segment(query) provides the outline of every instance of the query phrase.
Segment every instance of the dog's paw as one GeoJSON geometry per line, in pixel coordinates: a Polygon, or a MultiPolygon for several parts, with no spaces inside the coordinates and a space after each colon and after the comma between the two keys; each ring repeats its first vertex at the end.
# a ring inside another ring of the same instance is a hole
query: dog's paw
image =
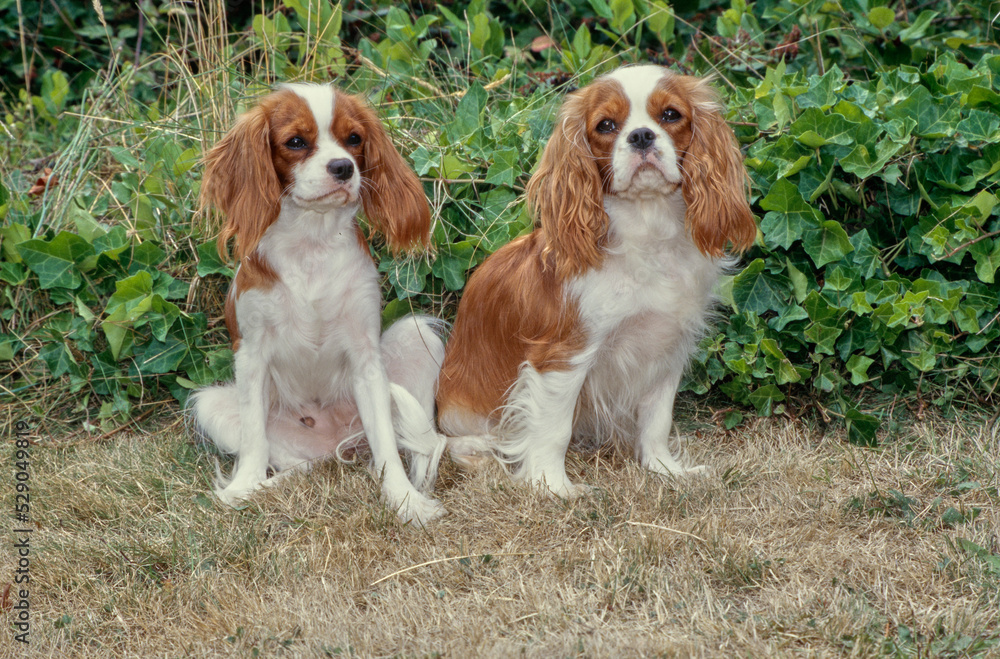
{"type": "Polygon", "coordinates": [[[247,500],[260,486],[260,484],[243,485],[243,486],[231,484],[226,487],[217,489],[214,491],[216,495],[223,503],[232,508],[239,509],[243,507],[247,500]]]}
{"type": "Polygon", "coordinates": [[[412,523],[423,527],[430,522],[444,516],[447,512],[443,505],[439,501],[420,494],[412,490],[395,508],[400,521],[407,523],[412,523]]]}
{"type": "Polygon", "coordinates": [[[546,486],[551,493],[561,498],[569,500],[587,496],[595,492],[596,488],[587,484],[579,483],[574,483],[567,480],[562,484],[556,488],[546,486]]]}
{"type": "Polygon", "coordinates": [[[594,492],[595,488],[589,485],[578,483],[574,483],[564,474],[551,474],[525,475],[524,481],[531,486],[563,499],[569,500],[588,495],[594,492]]]}
{"type": "Polygon", "coordinates": [[[711,474],[711,468],[706,465],[702,465],[690,467],[684,467],[672,459],[668,461],[664,460],[658,460],[650,462],[645,465],[647,469],[662,476],[668,476],[678,478],[697,476],[705,476],[711,474]]]}

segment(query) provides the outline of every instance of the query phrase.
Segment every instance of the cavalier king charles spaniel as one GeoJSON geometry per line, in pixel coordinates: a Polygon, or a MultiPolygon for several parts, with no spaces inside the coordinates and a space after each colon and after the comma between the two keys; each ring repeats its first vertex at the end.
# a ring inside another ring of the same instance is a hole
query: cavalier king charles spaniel
{"type": "Polygon", "coordinates": [[[261,100],[207,153],[202,202],[219,208],[227,218],[219,240],[220,254],[233,238],[239,265],[225,304],[225,318],[235,349],[235,382],[205,388],[194,394],[191,407],[197,427],[222,451],[237,456],[231,478],[218,477],[216,495],[232,506],[288,468],[307,468],[313,461],[353,449],[364,437],[370,449],[372,471],[381,479],[383,499],[405,521],[428,522],[445,512],[439,502],[419,492],[432,487],[445,441],[433,428],[434,389],[444,351],[432,318],[407,316],[382,333],[380,278],[356,214],[362,207],[370,229],[383,234],[391,250],[427,247],[431,216],[422,185],[392,144],[376,115],[364,102],[329,85],[289,84],[261,100]],[[409,452],[410,478],[406,474],[398,449],[409,452]]]}
{"type": "Polygon", "coordinates": [[[674,400],[686,366],[706,328],[716,299],[712,291],[721,273],[734,262],[726,256],[727,244],[739,253],[753,245],[757,228],[747,200],[748,179],[734,135],[723,117],[717,97],[706,80],[676,74],[656,65],[621,67],[567,97],[537,169],[527,185],[527,201],[538,228],[492,254],[473,274],[462,297],[442,368],[437,396],[438,421],[458,462],[474,462],[476,453],[491,451],[516,468],[515,477],[544,487],[561,496],[573,496],[585,488],[570,481],[565,470],[565,454],[572,438],[601,442],[612,438],[629,443],[642,466],[661,474],[684,474],[704,468],[685,468],[669,448],[674,400]]]}

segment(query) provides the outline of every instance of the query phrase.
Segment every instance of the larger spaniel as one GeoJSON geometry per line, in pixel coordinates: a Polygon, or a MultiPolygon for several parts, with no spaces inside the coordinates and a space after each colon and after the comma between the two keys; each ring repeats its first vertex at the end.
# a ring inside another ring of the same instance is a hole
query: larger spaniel
{"type": "Polygon", "coordinates": [[[225,314],[235,351],[235,382],[203,389],[195,394],[191,406],[197,425],[222,451],[237,455],[232,477],[219,477],[218,497],[232,505],[271,481],[268,474],[303,466],[355,444],[363,433],[371,450],[372,470],[381,478],[384,501],[404,519],[424,523],[444,513],[440,504],[417,490],[432,486],[445,440],[433,430],[433,392],[444,350],[430,319],[408,316],[381,334],[379,275],[355,216],[362,206],[371,229],[383,233],[392,250],[427,246],[431,214],[421,184],[393,146],[375,114],[363,102],[328,85],[289,84],[261,100],[207,153],[202,202],[217,206],[226,215],[219,251],[234,237],[239,267],[227,297],[225,314]],[[404,469],[398,447],[411,452],[410,481],[404,469]]]}
{"type": "Polygon", "coordinates": [[[526,195],[539,227],[492,254],[474,273],[462,298],[440,376],[437,399],[440,428],[450,436],[451,454],[461,461],[490,448],[517,466],[515,476],[567,497],[582,489],[567,478],[564,455],[573,436],[601,441],[612,436],[632,442],[638,461],[654,472],[680,474],[686,471],[669,447],[674,401],[686,365],[704,331],[715,300],[712,290],[726,264],[726,246],[741,252],[753,244],[757,228],[746,197],[747,177],[734,136],[707,81],[675,74],[657,65],[620,68],[567,97],[526,195]]]}

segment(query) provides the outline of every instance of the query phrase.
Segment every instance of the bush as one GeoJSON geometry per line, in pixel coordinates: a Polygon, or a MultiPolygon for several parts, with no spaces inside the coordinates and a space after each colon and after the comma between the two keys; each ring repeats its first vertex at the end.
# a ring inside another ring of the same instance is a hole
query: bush
{"type": "MultiPolygon", "coordinates": [[[[761,234],[743,269],[723,287],[732,312],[702,344],[685,387],[696,392],[717,390],[761,414],[789,413],[810,406],[847,424],[852,441],[872,442],[885,406],[865,391],[930,399],[936,404],[995,401],[1000,373],[1000,222],[995,191],[1000,172],[1000,64],[985,2],[959,2],[911,13],[903,3],[873,7],[862,1],[677,2],[633,0],[502,3],[332,5],[326,0],[287,0],[230,35],[219,2],[187,8],[142,4],[150,36],[134,42],[109,36],[102,65],[80,84],[51,59],[30,90],[7,95],[3,143],[5,161],[19,163],[0,188],[0,280],[10,308],[3,310],[0,356],[10,367],[5,392],[71,420],[93,412],[108,420],[228,374],[230,354],[218,318],[230,268],[213,257],[212,223],[194,214],[200,172],[196,158],[262,90],[277,80],[333,80],[350,90],[367,92],[425,184],[436,213],[433,256],[396,261],[380,248],[375,253],[385,278],[387,322],[415,305],[450,318],[469,271],[507,241],[531,229],[522,194],[564,93],[623,63],[653,60],[687,73],[718,75],[751,175],[761,234]],[[37,177],[30,164],[53,169],[33,195],[26,192],[37,177]],[[140,43],[138,65],[133,51],[109,49],[116,43],[140,43]]],[[[123,34],[124,27],[110,20],[107,35],[123,34]]]]}

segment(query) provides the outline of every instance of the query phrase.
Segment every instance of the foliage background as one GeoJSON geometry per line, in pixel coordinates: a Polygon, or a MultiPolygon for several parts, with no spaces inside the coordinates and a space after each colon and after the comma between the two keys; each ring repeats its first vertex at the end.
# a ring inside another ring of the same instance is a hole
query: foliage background
{"type": "Polygon", "coordinates": [[[530,229],[521,197],[564,93],[621,64],[655,60],[687,74],[714,74],[747,157],[761,233],[741,272],[725,282],[724,294],[731,306],[695,359],[686,387],[696,392],[718,391],[733,400],[720,421],[730,428],[747,412],[796,415],[810,409],[846,423],[850,440],[870,444],[898,406],[996,405],[1000,375],[1000,227],[996,191],[1000,168],[1000,57],[996,45],[997,3],[980,0],[938,3],[796,0],[746,2],[615,0],[409,3],[291,0],[253,5],[217,2],[65,2],[0,0],[0,163],[0,327],[1,397],[34,415],[88,433],[104,431],[230,373],[231,353],[219,316],[232,266],[214,256],[215,219],[195,213],[200,177],[199,156],[258,95],[280,80],[329,80],[369,96],[424,183],[435,212],[434,251],[395,261],[377,243],[373,249],[385,278],[387,322],[416,306],[450,319],[469,271],[508,240],[530,229]]]}

